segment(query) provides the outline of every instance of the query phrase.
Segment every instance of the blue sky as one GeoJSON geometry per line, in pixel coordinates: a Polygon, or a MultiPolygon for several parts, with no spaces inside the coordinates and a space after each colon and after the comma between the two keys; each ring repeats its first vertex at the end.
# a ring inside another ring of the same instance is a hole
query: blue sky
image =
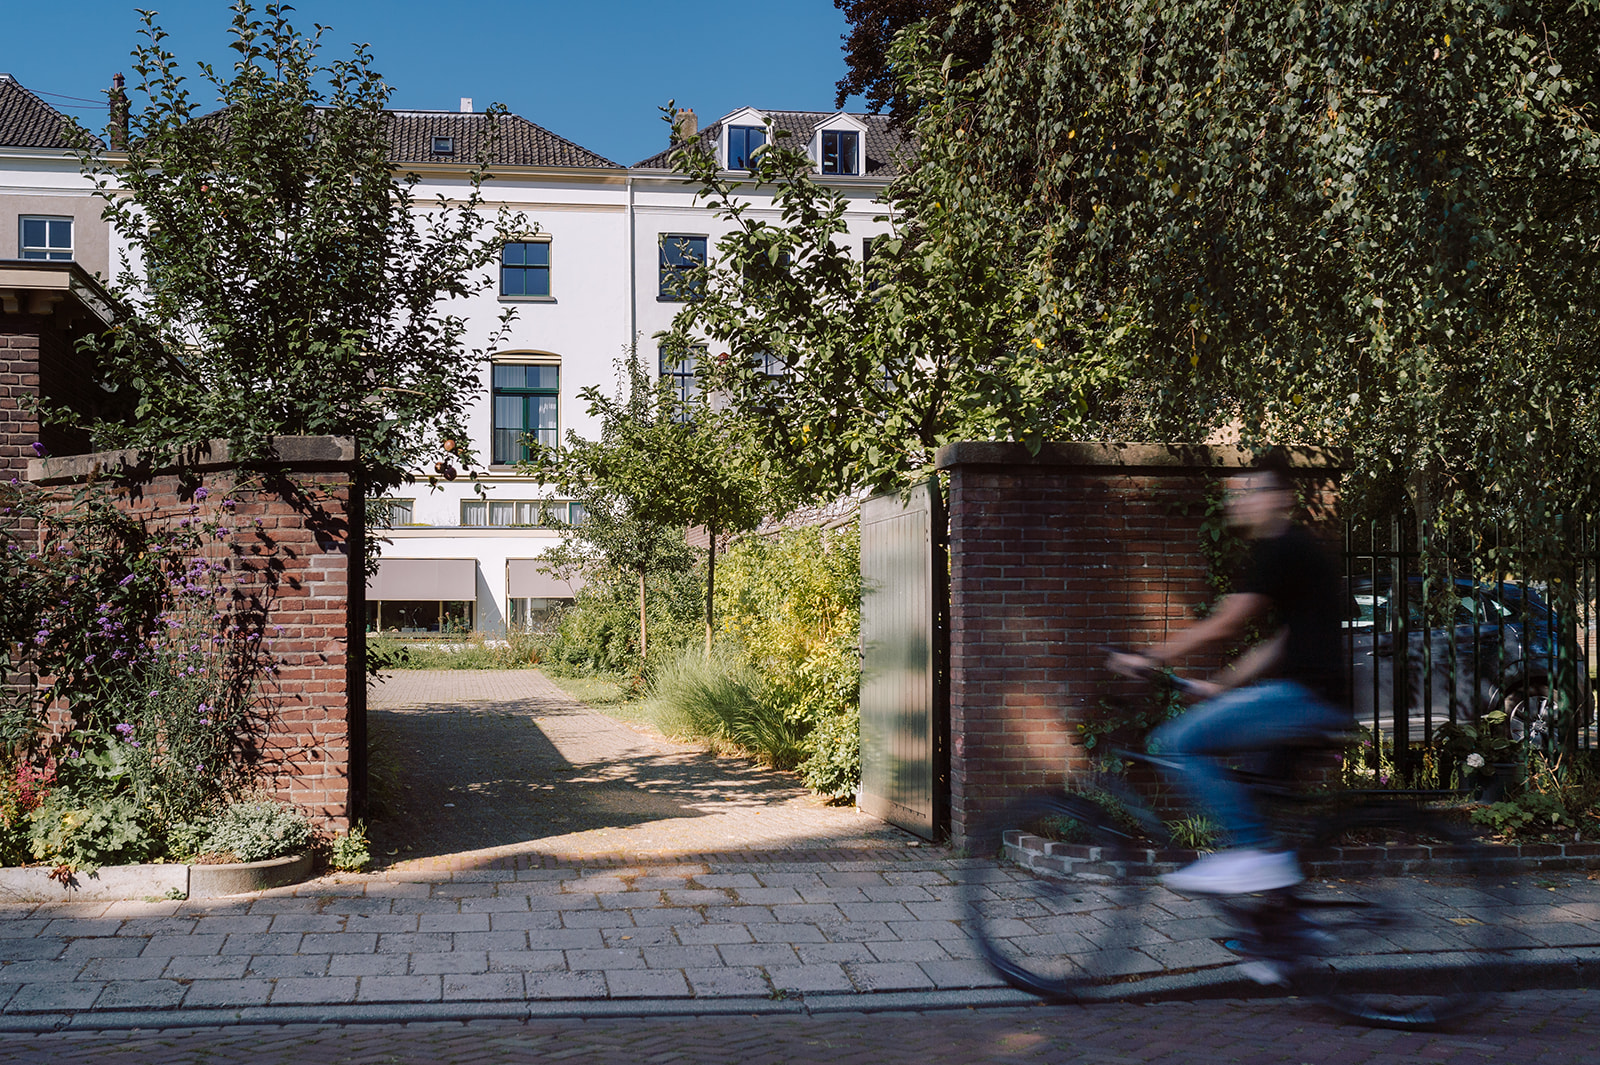
{"type": "MultiPolygon", "coordinates": [[[[693,0],[473,0],[457,3],[410,0],[303,0],[290,17],[298,28],[327,24],[324,55],[345,56],[353,40],[370,44],[379,70],[394,88],[393,107],[455,110],[464,95],[480,110],[493,101],[618,163],[632,164],[666,146],[667,131],[657,109],[671,99],[695,109],[702,123],[745,105],[776,109],[833,110],[835,83],[844,73],[840,36],[848,27],[831,0],[757,0],[753,4],[693,0]]],[[[129,0],[79,0],[62,6],[29,0],[1,0],[0,67],[43,98],[97,130],[105,115],[61,96],[101,100],[114,72],[130,73],[129,53],[138,41],[139,18],[129,0]]],[[[226,33],[231,17],[227,0],[143,0],[136,5],[154,9],[187,73],[202,59],[222,68],[231,62],[226,33]]]]}

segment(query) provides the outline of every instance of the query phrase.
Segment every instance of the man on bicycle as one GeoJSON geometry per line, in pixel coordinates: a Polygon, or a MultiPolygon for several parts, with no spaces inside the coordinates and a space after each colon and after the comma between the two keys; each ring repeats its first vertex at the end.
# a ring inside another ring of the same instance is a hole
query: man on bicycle
{"type": "Polygon", "coordinates": [[[1190,798],[1219,822],[1232,845],[1163,878],[1175,891],[1228,894],[1275,890],[1302,880],[1295,854],[1278,844],[1256,808],[1249,787],[1227,775],[1214,759],[1246,752],[1270,751],[1350,727],[1349,714],[1340,707],[1343,676],[1338,570],[1307,531],[1291,519],[1295,500],[1289,466],[1281,453],[1271,453],[1255,468],[1228,478],[1226,497],[1229,520],[1252,542],[1249,559],[1234,592],[1223,598],[1210,615],[1141,653],[1112,653],[1108,666],[1131,677],[1168,666],[1194,653],[1232,644],[1256,621],[1269,635],[1201,687],[1206,700],[1158,729],[1150,736],[1150,749],[1179,763],[1190,798]]]}

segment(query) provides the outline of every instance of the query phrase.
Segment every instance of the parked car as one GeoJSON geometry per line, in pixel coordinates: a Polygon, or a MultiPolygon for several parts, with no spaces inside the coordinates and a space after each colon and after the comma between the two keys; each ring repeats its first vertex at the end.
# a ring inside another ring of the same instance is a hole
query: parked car
{"type": "Polygon", "coordinates": [[[1403,611],[1392,582],[1379,578],[1354,578],[1350,583],[1345,629],[1349,647],[1351,699],[1358,721],[1371,724],[1375,716],[1386,735],[1403,728],[1407,740],[1420,740],[1446,721],[1474,722],[1494,710],[1504,711],[1508,736],[1548,745],[1556,741],[1562,707],[1571,699],[1587,723],[1591,710],[1588,664],[1581,644],[1562,636],[1564,625],[1534,588],[1511,582],[1486,583],[1457,578],[1426,610],[1422,578],[1413,576],[1404,586],[1403,611]],[[1401,687],[1406,712],[1403,722],[1396,720],[1395,662],[1405,661],[1401,687]]]}

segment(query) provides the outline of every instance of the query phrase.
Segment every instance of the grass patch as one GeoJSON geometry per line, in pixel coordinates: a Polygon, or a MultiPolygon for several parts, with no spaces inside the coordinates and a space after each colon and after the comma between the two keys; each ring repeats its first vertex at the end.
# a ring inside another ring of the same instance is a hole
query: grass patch
{"type": "Polygon", "coordinates": [[[409,642],[385,636],[368,635],[368,654],[386,670],[489,670],[535,668],[540,660],[538,637],[533,633],[513,632],[505,638],[490,640],[481,633],[466,634],[458,640],[431,642],[409,642]]]}
{"type": "Polygon", "coordinates": [[[579,676],[561,676],[545,672],[546,677],[569,696],[591,708],[628,724],[654,726],[654,721],[645,707],[640,690],[631,677],[594,674],[579,676]]]}

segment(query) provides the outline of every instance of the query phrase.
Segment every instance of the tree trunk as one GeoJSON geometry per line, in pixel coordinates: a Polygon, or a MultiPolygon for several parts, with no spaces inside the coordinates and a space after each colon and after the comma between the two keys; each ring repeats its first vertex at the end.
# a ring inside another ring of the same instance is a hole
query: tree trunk
{"type": "Polygon", "coordinates": [[[640,651],[640,673],[643,675],[646,660],[647,648],[646,584],[646,576],[644,570],[639,570],[639,615],[640,637],[639,643],[640,651]]]}
{"type": "Polygon", "coordinates": [[[705,614],[705,653],[708,660],[712,654],[713,638],[715,570],[717,530],[715,525],[708,525],[708,536],[709,544],[705,614]]]}

